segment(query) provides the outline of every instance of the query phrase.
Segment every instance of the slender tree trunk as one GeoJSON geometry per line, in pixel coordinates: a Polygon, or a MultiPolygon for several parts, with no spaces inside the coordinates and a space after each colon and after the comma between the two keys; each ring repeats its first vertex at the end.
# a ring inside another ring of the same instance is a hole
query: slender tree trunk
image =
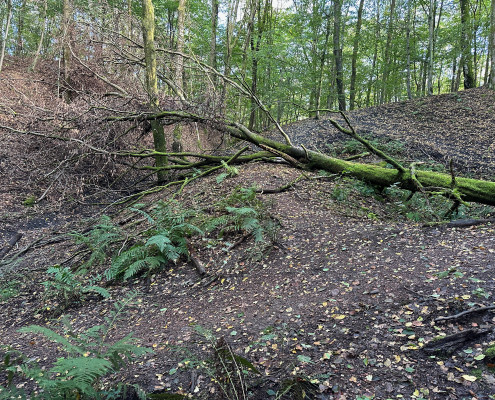
{"type": "Polygon", "coordinates": [[[488,87],[495,90],[495,0],[491,0],[491,11],[490,24],[491,24],[489,45],[490,47],[490,59],[491,57],[490,66],[490,77],[488,83],[488,87]]]}
{"type": "Polygon", "coordinates": [[[433,53],[434,43],[435,19],[435,15],[436,7],[435,0],[430,0],[429,4],[428,21],[429,32],[428,39],[428,45],[427,68],[427,94],[432,96],[433,92],[433,65],[434,61],[433,59],[434,51],[433,53]]]}
{"type": "Polygon", "coordinates": [[[24,28],[24,20],[26,13],[26,0],[22,0],[21,6],[18,15],[17,32],[17,36],[15,52],[16,55],[19,56],[22,54],[24,47],[24,40],[23,36],[24,28]]]}
{"type": "MultiPolygon", "coordinates": [[[[146,71],[146,88],[148,93],[150,106],[153,110],[158,111],[159,107],[158,91],[156,50],[154,40],[155,21],[154,10],[152,0],[142,0],[143,14],[142,26],[146,71]]],[[[163,127],[159,120],[152,120],[151,123],[155,150],[159,152],[166,152],[167,150],[165,137],[163,127]]],[[[155,163],[158,168],[164,167],[168,164],[168,160],[166,156],[158,155],[155,158],[155,163]]],[[[167,176],[166,170],[158,170],[157,175],[158,182],[162,182],[166,180],[167,176]]]]}
{"type": "Polygon", "coordinates": [[[343,58],[341,42],[340,36],[341,30],[342,4],[342,0],[334,0],[334,21],[333,44],[333,49],[335,65],[336,75],[336,81],[339,111],[346,111],[346,105],[344,88],[343,75],[343,58]]]}
{"type": "Polygon", "coordinates": [[[71,46],[72,28],[72,19],[73,13],[71,0],[64,0],[63,5],[63,50],[62,48],[63,63],[64,83],[65,89],[63,93],[63,98],[66,103],[71,103],[73,95],[71,77],[70,73],[72,60],[71,46]]]}
{"type": "Polygon", "coordinates": [[[411,41],[410,35],[411,27],[411,6],[409,2],[407,4],[407,9],[406,32],[406,54],[407,52],[406,59],[406,86],[408,98],[410,101],[413,97],[412,95],[411,84],[411,45],[410,41],[411,41]]]}
{"type": "Polygon", "coordinates": [[[452,64],[452,70],[451,85],[450,90],[451,92],[455,92],[456,90],[456,84],[457,66],[457,55],[455,55],[452,64]]]}
{"type": "Polygon", "coordinates": [[[473,69],[472,42],[470,10],[470,0],[460,0],[461,18],[461,50],[462,52],[461,63],[464,79],[464,89],[474,88],[476,85],[473,69]]]}
{"type": "Polygon", "coordinates": [[[5,29],[5,33],[2,41],[2,45],[0,57],[0,73],[2,70],[5,54],[6,46],[10,29],[11,20],[12,16],[12,2],[11,0],[7,0],[7,20],[5,29]]]}
{"type": "MultiPolygon", "coordinates": [[[[231,61],[233,48],[236,42],[233,37],[236,18],[238,10],[239,0],[234,0],[229,3],[229,6],[227,18],[225,44],[224,67],[224,75],[229,78],[231,71],[231,61]]],[[[226,105],[227,85],[223,83],[221,93],[220,104],[221,114],[225,115],[226,105]]]]}
{"type": "MultiPolygon", "coordinates": [[[[376,13],[375,32],[375,36],[373,57],[371,71],[371,75],[368,80],[368,85],[366,97],[366,107],[369,107],[371,104],[371,94],[375,76],[378,77],[378,73],[375,73],[378,56],[378,44],[381,33],[380,26],[380,10],[379,1],[377,0],[376,3],[376,13]]],[[[375,98],[376,96],[376,87],[375,89],[375,98]]]]}
{"type": "Polygon", "coordinates": [[[361,27],[362,25],[362,16],[364,5],[364,0],[360,0],[357,17],[355,37],[354,38],[351,66],[350,94],[350,102],[349,106],[352,111],[355,107],[356,86],[357,68],[357,58],[359,47],[361,27]]]}
{"type": "Polygon", "coordinates": [[[393,32],[393,26],[394,16],[395,10],[396,0],[391,0],[389,18],[387,30],[387,37],[385,49],[384,60],[384,69],[382,83],[382,89],[380,99],[380,104],[386,101],[388,96],[388,92],[390,69],[390,50],[393,32]]]}
{"type": "Polygon", "coordinates": [[[324,42],[322,54],[320,56],[317,83],[315,97],[315,110],[316,108],[315,117],[317,119],[319,119],[320,113],[319,109],[321,108],[321,96],[325,63],[327,59],[327,52],[328,44],[330,33],[330,28],[331,24],[328,18],[326,20],[326,29],[324,42]]]}
{"type": "Polygon", "coordinates": [[[48,0],[44,0],[43,7],[42,19],[42,23],[39,41],[38,43],[37,50],[30,69],[33,71],[35,71],[39,58],[40,57],[44,39],[45,32],[47,27],[47,10],[48,0]]]}
{"type": "Polygon", "coordinates": [[[219,0],[211,0],[211,20],[212,18],[211,27],[210,52],[209,57],[209,64],[212,68],[217,69],[217,48],[216,44],[217,40],[218,13],[219,11],[219,0]]]}
{"type": "MultiPolygon", "coordinates": [[[[177,44],[176,48],[178,53],[183,53],[184,49],[185,16],[186,6],[186,0],[179,0],[178,6],[177,29],[177,44]]],[[[183,93],[184,91],[184,83],[183,79],[184,67],[183,63],[184,63],[183,57],[179,54],[177,54],[175,62],[176,62],[175,71],[175,83],[179,91],[183,93]]]]}
{"type": "MultiPolygon", "coordinates": [[[[258,16],[256,38],[253,32],[250,39],[250,43],[252,62],[252,73],[251,92],[253,96],[258,96],[258,73],[259,53],[264,32],[267,20],[269,8],[271,8],[271,0],[266,0],[264,4],[263,13],[261,15],[261,0],[254,0],[256,3],[256,10],[253,16],[253,23],[255,17],[258,16]]],[[[258,105],[256,101],[252,97],[251,101],[251,105],[249,123],[249,129],[253,129],[256,125],[256,120],[258,105]]]]}

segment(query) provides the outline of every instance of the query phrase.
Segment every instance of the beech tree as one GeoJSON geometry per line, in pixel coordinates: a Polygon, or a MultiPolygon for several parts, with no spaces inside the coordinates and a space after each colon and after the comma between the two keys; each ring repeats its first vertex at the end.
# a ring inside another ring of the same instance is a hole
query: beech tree
{"type": "Polygon", "coordinates": [[[490,65],[491,65],[488,85],[490,88],[495,90],[495,0],[491,0],[491,8],[490,29],[489,52],[491,56],[490,65]]]}
{"type": "Polygon", "coordinates": [[[470,26],[471,22],[470,13],[470,0],[460,0],[461,24],[461,62],[464,79],[464,88],[467,89],[475,87],[475,80],[473,68],[472,43],[472,39],[470,26]]]}

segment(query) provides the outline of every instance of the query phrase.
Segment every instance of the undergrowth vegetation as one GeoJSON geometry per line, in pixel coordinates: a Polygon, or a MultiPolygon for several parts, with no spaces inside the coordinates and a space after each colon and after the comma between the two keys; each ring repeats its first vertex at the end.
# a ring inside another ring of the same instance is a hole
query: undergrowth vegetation
{"type": "MultiPolygon", "coordinates": [[[[364,217],[372,219],[378,219],[378,213],[373,211],[368,207],[362,205],[360,199],[370,197],[382,204],[383,214],[386,219],[405,219],[422,223],[445,221],[466,218],[485,218],[493,214],[493,207],[473,203],[470,207],[462,204],[453,209],[452,205],[453,201],[446,199],[443,195],[418,191],[414,193],[402,189],[397,185],[382,189],[362,181],[343,175],[337,178],[330,194],[331,198],[344,206],[347,214],[357,217],[364,217]]],[[[375,147],[390,155],[396,156],[399,161],[407,166],[408,160],[405,144],[399,141],[380,138],[375,138],[369,135],[364,136],[375,147]]],[[[328,151],[331,155],[340,157],[345,156],[369,156],[366,148],[359,141],[352,139],[346,141],[328,145],[328,151]]],[[[433,171],[447,173],[446,165],[433,161],[425,161],[413,164],[417,170],[433,171]]],[[[387,168],[395,168],[382,160],[380,164],[387,168]]]]}
{"type": "Polygon", "coordinates": [[[24,334],[31,335],[41,334],[52,341],[66,354],[59,358],[49,367],[43,364],[35,357],[29,359],[21,353],[8,348],[1,352],[3,359],[3,365],[0,369],[6,376],[6,385],[0,388],[0,399],[9,399],[13,398],[24,399],[32,398],[57,400],[102,399],[111,399],[116,398],[129,388],[122,384],[111,387],[105,387],[103,379],[117,372],[138,358],[152,351],[148,348],[140,346],[137,339],[130,334],[116,341],[112,341],[109,337],[110,331],[116,327],[117,322],[125,316],[125,309],[131,306],[138,294],[134,291],[123,299],[115,302],[114,307],[105,318],[105,324],[94,326],[83,332],[76,332],[72,326],[68,318],[63,318],[64,332],[60,334],[49,328],[37,325],[33,325],[20,329],[24,334]],[[15,383],[23,378],[31,381],[36,384],[29,389],[18,388],[15,383]]]}

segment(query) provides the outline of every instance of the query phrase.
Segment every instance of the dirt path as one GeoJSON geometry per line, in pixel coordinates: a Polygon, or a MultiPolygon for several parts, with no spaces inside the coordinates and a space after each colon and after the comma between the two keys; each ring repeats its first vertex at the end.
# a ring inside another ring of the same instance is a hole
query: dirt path
{"type": "MultiPolygon", "coordinates": [[[[195,323],[210,330],[218,337],[224,336],[236,352],[251,360],[263,375],[253,392],[256,399],[274,398],[267,394],[280,388],[279,383],[294,376],[310,376],[317,380],[318,392],[330,399],[391,398],[400,394],[405,398],[418,398],[417,392],[430,399],[460,399],[469,396],[484,399],[495,391],[493,372],[475,358],[495,340],[492,330],[495,323],[494,313],[473,314],[464,319],[452,322],[435,322],[436,318],[494,302],[495,236],[493,226],[483,226],[464,229],[428,228],[373,218],[359,219],[343,216],[342,207],[361,207],[365,203],[376,216],[382,206],[365,198],[356,198],[358,202],[352,206],[334,200],[327,194],[334,184],[303,181],[294,191],[262,197],[273,204],[270,211],[282,224],[278,245],[259,263],[246,258],[246,249],[253,244],[248,241],[230,253],[204,247],[200,251],[200,258],[206,263],[209,276],[219,276],[213,283],[205,287],[206,279],[200,281],[189,263],[154,276],[149,290],[139,282],[130,286],[142,291],[139,302],[114,334],[120,336],[132,331],[156,352],[130,370],[126,380],[138,383],[148,390],[187,391],[192,371],[177,369],[184,357],[170,350],[171,344],[205,355],[205,340],[194,333],[195,323]],[[422,350],[426,343],[442,334],[449,335],[474,327],[491,332],[463,345],[448,357],[429,354],[422,350]],[[477,376],[473,383],[462,376],[477,376]]],[[[17,333],[17,328],[30,323],[49,323],[43,315],[35,312],[39,297],[36,286],[28,285],[14,301],[0,305],[4,323],[0,333],[4,344],[11,344],[34,357],[53,357],[41,347],[42,338],[17,333]],[[33,340],[40,345],[28,345],[33,340]]],[[[243,167],[240,176],[218,185],[212,177],[196,186],[186,187],[183,198],[186,202],[193,197],[202,202],[224,195],[238,185],[246,187],[256,182],[264,187],[275,187],[296,177],[298,172],[288,168],[255,164],[243,167]]],[[[109,301],[93,302],[71,311],[76,331],[100,323],[109,301]]],[[[208,398],[214,398],[213,387],[205,372],[199,370],[198,391],[208,398]]],[[[114,296],[122,296],[130,287],[113,289],[114,296]]],[[[52,321],[49,326],[57,327],[60,322],[52,321]]]]}

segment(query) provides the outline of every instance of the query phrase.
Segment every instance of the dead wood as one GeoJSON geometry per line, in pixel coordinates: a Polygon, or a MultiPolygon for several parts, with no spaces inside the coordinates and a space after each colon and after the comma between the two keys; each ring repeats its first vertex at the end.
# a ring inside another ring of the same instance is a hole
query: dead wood
{"type": "Polygon", "coordinates": [[[475,308],[464,311],[454,315],[443,317],[436,318],[435,321],[436,322],[444,321],[449,320],[456,320],[469,314],[483,312],[495,309],[495,306],[487,306],[485,307],[475,308]]]}
{"type": "Polygon", "coordinates": [[[467,343],[478,338],[479,337],[488,334],[491,330],[468,329],[439,339],[430,341],[424,346],[423,350],[428,353],[441,354],[450,354],[454,352],[458,349],[462,347],[467,343]]]}
{"type": "Polygon", "coordinates": [[[16,232],[11,238],[8,243],[0,252],[0,259],[3,259],[15,245],[18,241],[22,238],[23,234],[19,232],[16,232]]]}
{"type": "Polygon", "coordinates": [[[477,225],[481,225],[491,223],[495,223],[495,218],[488,218],[484,219],[463,219],[450,221],[446,222],[447,221],[442,221],[426,223],[422,226],[428,227],[439,226],[450,228],[465,227],[469,227],[477,225]]]}
{"type": "Polygon", "coordinates": [[[252,236],[252,233],[248,232],[248,233],[243,234],[240,239],[239,239],[234,243],[230,245],[227,249],[227,252],[232,250],[238,246],[245,241],[248,237],[252,236]]]}
{"type": "Polygon", "coordinates": [[[279,187],[280,188],[268,189],[256,189],[256,193],[267,194],[281,193],[290,189],[298,182],[304,177],[308,178],[305,174],[301,174],[299,177],[286,184],[279,187]]]}
{"type": "Polygon", "coordinates": [[[191,243],[187,241],[187,246],[189,254],[190,259],[193,263],[197,272],[200,276],[204,276],[206,273],[206,271],[197,254],[195,249],[191,243]]]}
{"type": "MultiPolygon", "coordinates": [[[[191,121],[214,125],[217,129],[227,133],[236,138],[250,142],[259,147],[265,146],[287,155],[303,165],[306,169],[317,170],[324,170],[328,172],[345,174],[380,187],[387,187],[396,185],[403,189],[418,191],[418,184],[426,191],[431,194],[438,194],[455,201],[468,202],[475,202],[488,205],[495,206],[495,182],[466,178],[456,177],[454,188],[451,175],[432,171],[411,171],[406,169],[389,157],[383,154],[378,155],[394,165],[394,169],[373,165],[346,161],[313,151],[283,143],[264,137],[251,131],[243,125],[235,122],[222,124],[202,116],[182,111],[163,111],[153,115],[146,116],[146,118],[165,119],[180,121],[191,121]]],[[[347,129],[342,128],[346,134],[347,129]]]]}

